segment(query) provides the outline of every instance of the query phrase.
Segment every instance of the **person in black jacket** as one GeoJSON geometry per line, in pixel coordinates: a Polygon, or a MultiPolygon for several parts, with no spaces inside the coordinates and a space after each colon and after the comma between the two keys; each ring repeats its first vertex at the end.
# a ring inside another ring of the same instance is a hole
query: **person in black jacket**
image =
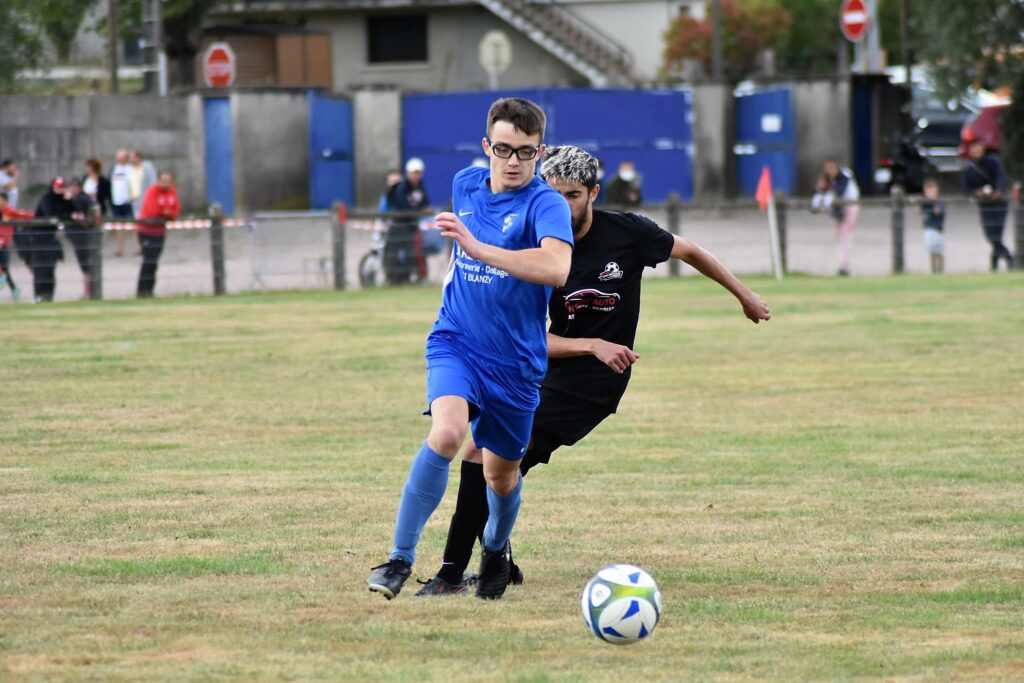
{"type": "MultiPolygon", "coordinates": [[[[37,225],[24,229],[25,235],[24,244],[19,243],[18,250],[33,273],[34,298],[37,303],[52,301],[55,293],[55,270],[57,262],[63,259],[63,249],[57,237],[58,225],[37,225]]],[[[57,176],[51,182],[50,189],[39,200],[35,213],[36,219],[47,218],[69,219],[72,213],[72,205],[64,194],[67,189],[67,183],[63,177],[57,176]]]]}
{"type": "MultiPolygon", "coordinates": [[[[419,221],[416,217],[391,219],[384,251],[384,262],[386,277],[389,284],[399,284],[408,283],[414,270],[422,281],[426,276],[426,264],[422,253],[419,221]]],[[[413,212],[426,209],[430,204],[423,182],[424,163],[421,159],[413,157],[407,161],[405,167],[405,177],[398,183],[390,188],[387,195],[387,208],[391,211],[413,212]]]]}
{"type": "Polygon", "coordinates": [[[69,182],[68,190],[65,196],[69,203],[70,213],[70,221],[65,224],[65,234],[72,245],[83,276],[84,297],[89,299],[91,292],[90,274],[96,259],[97,244],[93,240],[98,209],[89,195],[83,191],[83,181],[73,177],[69,182]]]}
{"type": "Polygon", "coordinates": [[[998,154],[993,151],[988,151],[982,141],[973,141],[968,148],[968,159],[963,169],[962,178],[964,192],[978,201],[981,223],[986,239],[990,242],[992,249],[990,260],[990,267],[993,272],[997,271],[1000,258],[1006,260],[1008,270],[1013,268],[1013,255],[1003,243],[1002,238],[1008,210],[1005,176],[998,154]]]}

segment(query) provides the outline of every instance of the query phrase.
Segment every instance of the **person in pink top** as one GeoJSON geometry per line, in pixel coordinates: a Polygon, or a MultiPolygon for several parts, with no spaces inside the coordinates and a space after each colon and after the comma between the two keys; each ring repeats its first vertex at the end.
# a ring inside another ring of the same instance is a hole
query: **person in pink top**
{"type": "Polygon", "coordinates": [[[163,250],[166,233],[166,221],[176,218],[180,212],[180,200],[170,172],[164,172],[159,175],[157,183],[151,186],[145,193],[138,219],[163,219],[163,222],[149,221],[135,224],[142,252],[142,260],[137,289],[137,298],[152,298],[155,286],[158,263],[163,250]]]}

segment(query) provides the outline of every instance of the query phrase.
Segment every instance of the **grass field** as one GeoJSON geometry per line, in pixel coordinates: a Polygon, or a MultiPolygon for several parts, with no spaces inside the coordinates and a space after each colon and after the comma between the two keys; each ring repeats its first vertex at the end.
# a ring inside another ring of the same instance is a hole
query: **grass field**
{"type": "MultiPolygon", "coordinates": [[[[1024,681],[1024,277],[976,275],[932,278],[754,280],[773,308],[774,320],[755,328],[720,288],[696,279],[648,281],[637,349],[642,356],[618,415],[527,478],[523,511],[513,539],[528,581],[493,604],[466,597],[422,601],[407,591],[390,603],[364,589],[368,569],[386,556],[400,489],[412,454],[426,433],[422,347],[439,295],[427,289],[6,307],[0,313],[0,680],[9,680],[765,681],[1024,681]],[[586,632],[579,614],[579,591],[595,569],[620,560],[644,566],[659,580],[666,601],[662,622],[649,640],[628,649],[605,645],[586,632]]],[[[436,570],[454,500],[457,466],[446,499],[425,531],[415,572],[424,580],[436,570]]]]}

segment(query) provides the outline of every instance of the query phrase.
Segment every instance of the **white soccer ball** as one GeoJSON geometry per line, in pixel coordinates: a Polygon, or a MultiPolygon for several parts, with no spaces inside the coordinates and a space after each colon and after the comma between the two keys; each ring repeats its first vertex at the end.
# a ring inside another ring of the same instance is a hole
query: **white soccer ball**
{"type": "Polygon", "coordinates": [[[596,636],[606,642],[619,645],[632,644],[649,636],[659,621],[662,605],[660,590],[652,577],[645,571],[633,565],[617,564],[602,569],[587,583],[582,594],[581,604],[584,621],[596,636]]]}

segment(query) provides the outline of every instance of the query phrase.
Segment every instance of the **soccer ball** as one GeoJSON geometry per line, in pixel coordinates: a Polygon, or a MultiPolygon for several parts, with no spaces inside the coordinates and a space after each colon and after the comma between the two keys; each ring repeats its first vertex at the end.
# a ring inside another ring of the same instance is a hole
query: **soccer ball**
{"type": "Polygon", "coordinates": [[[617,564],[602,569],[587,583],[582,594],[581,604],[584,621],[597,637],[609,643],[620,645],[632,644],[647,637],[653,631],[659,620],[662,607],[661,594],[654,579],[645,571],[633,565],[617,564]]]}

